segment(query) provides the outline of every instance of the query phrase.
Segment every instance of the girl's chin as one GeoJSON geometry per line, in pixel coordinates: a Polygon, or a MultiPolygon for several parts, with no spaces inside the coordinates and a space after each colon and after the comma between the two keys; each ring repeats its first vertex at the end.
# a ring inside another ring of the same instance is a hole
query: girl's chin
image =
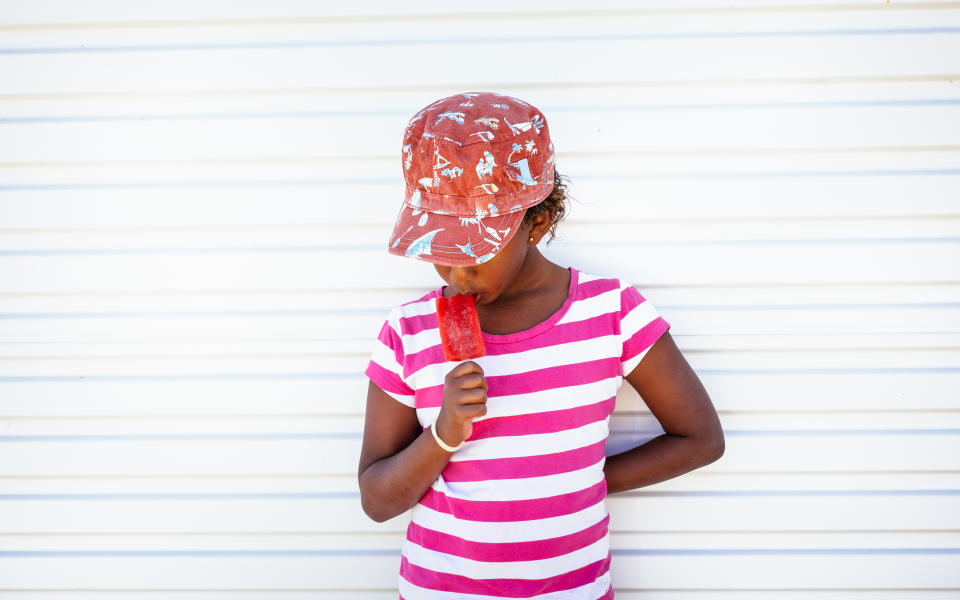
{"type": "Polygon", "coordinates": [[[478,293],[475,296],[475,303],[477,306],[484,305],[488,305],[497,301],[499,295],[497,291],[488,291],[484,292],[478,293]]]}

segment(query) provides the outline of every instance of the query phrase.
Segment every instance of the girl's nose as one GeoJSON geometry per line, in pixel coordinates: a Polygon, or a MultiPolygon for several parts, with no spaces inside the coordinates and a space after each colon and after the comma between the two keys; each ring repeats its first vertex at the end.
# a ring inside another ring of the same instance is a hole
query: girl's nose
{"type": "Polygon", "coordinates": [[[451,280],[460,290],[469,283],[473,278],[472,268],[467,267],[452,267],[449,276],[451,280]]]}

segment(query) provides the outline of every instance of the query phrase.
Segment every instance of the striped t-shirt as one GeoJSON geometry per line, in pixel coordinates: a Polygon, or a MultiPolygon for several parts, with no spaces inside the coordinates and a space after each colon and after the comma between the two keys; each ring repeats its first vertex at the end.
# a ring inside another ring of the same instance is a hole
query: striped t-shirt
{"type": "MultiPolygon", "coordinates": [[[[616,279],[591,276],[572,268],[568,298],[559,310],[545,321],[525,331],[503,335],[483,334],[487,354],[474,360],[483,368],[488,385],[486,416],[474,420],[472,433],[412,511],[401,558],[399,592],[403,599],[562,598],[591,599],[612,598],[604,451],[609,421],[624,374],[629,374],[669,325],[635,288],[616,279]]],[[[446,361],[442,355],[436,310],[441,288],[393,310],[382,327],[366,375],[394,399],[415,409],[420,423],[427,428],[440,412],[444,377],[458,363],[446,361]]]]}

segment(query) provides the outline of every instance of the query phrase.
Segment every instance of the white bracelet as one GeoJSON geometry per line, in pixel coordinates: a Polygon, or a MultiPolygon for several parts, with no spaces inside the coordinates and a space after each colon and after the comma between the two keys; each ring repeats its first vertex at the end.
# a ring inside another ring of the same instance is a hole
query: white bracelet
{"type": "Polygon", "coordinates": [[[448,452],[454,452],[460,449],[464,445],[465,441],[463,441],[455,447],[449,445],[444,442],[439,436],[436,430],[436,419],[430,426],[434,438],[441,448],[448,452]]]}

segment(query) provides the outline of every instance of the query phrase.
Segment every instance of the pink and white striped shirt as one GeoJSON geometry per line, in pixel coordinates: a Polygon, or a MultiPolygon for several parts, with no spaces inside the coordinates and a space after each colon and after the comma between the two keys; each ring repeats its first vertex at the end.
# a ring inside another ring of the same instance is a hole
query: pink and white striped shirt
{"type": "MultiPolygon", "coordinates": [[[[528,330],[504,335],[483,334],[487,355],[474,360],[483,368],[488,385],[487,415],[474,421],[473,432],[413,510],[403,546],[399,580],[400,597],[407,600],[434,599],[538,598],[543,600],[612,598],[604,449],[610,417],[624,374],[629,373],[670,326],[635,288],[616,279],[591,276],[572,268],[568,299],[552,317],[528,330]]],[[[442,356],[436,311],[439,289],[392,310],[381,330],[366,375],[389,395],[414,409],[424,428],[434,421],[441,407],[444,376],[458,363],[448,362],[442,356]]]]}

